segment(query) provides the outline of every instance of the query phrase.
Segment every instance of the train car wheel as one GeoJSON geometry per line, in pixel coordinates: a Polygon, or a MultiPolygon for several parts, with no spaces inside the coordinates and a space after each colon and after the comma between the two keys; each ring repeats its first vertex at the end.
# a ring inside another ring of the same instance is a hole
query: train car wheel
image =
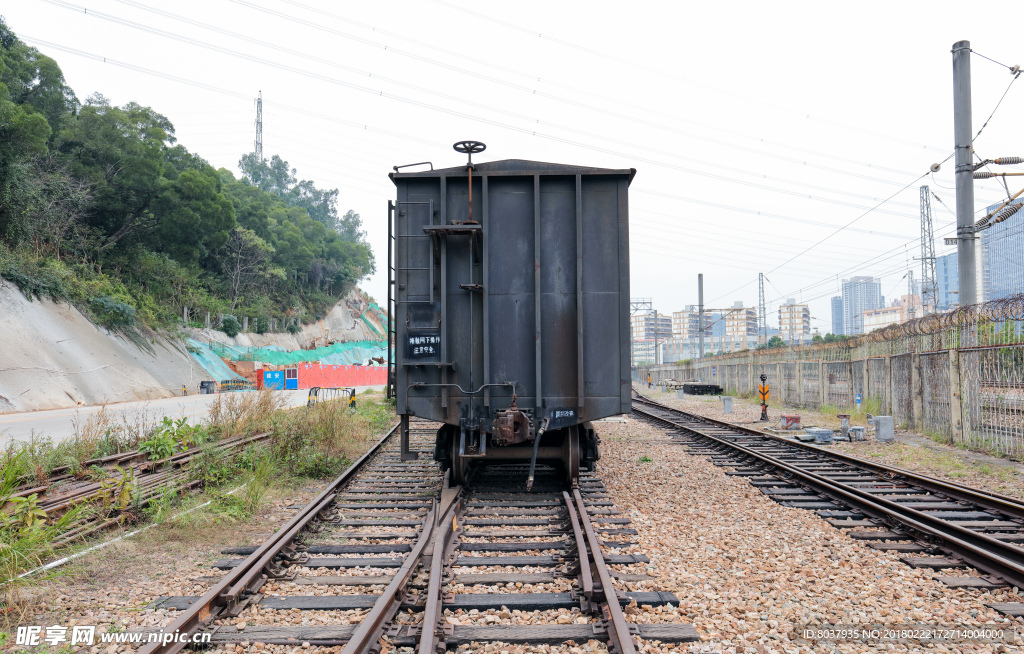
{"type": "Polygon", "coordinates": [[[450,443],[451,480],[453,484],[465,485],[468,479],[470,466],[472,459],[469,457],[461,456],[458,451],[458,437],[453,434],[450,443]]]}
{"type": "Polygon", "coordinates": [[[566,436],[563,441],[562,461],[565,471],[565,478],[566,482],[570,487],[574,487],[578,484],[580,468],[580,429],[576,426],[568,427],[566,436]]]}

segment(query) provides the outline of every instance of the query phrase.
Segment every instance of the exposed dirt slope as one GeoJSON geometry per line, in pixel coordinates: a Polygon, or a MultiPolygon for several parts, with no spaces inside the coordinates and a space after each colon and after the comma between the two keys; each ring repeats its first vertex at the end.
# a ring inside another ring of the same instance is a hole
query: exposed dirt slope
{"type": "Polygon", "coordinates": [[[124,337],[93,324],[72,306],[45,300],[29,301],[16,287],[0,281],[0,412],[24,411],[165,397],[179,394],[183,383],[191,388],[204,376],[203,370],[179,341],[160,336],[142,340],[149,352],[124,337]]]}
{"type": "MultiPolygon", "coordinates": [[[[138,343],[93,324],[72,306],[45,300],[29,300],[14,286],[0,280],[0,413],[71,407],[81,405],[152,399],[180,395],[183,384],[193,393],[199,381],[210,378],[180,339],[152,334],[138,343]]],[[[378,340],[383,330],[371,310],[366,313],[376,329],[371,329],[359,315],[369,307],[365,297],[355,290],[333,308],[323,320],[305,326],[298,334],[280,333],[258,335],[251,331],[230,339],[221,331],[187,329],[187,335],[205,342],[217,342],[245,347],[274,345],[289,350],[339,341],[378,340]]]]}

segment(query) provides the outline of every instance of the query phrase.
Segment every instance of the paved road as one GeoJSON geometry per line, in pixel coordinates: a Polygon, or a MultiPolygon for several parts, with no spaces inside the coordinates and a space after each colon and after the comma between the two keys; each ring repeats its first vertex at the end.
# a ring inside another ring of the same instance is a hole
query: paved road
{"type": "MultiPolygon", "coordinates": [[[[100,405],[30,412],[0,414],[0,449],[4,448],[12,441],[28,441],[33,434],[49,436],[54,443],[75,436],[75,424],[82,425],[102,409],[100,405]]],[[[210,406],[216,399],[218,395],[191,395],[183,397],[175,397],[152,400],[126,402],[106,405],[106,411],[114,422],[120,422],[124,416],[132,423],[142,420],[149,424],[157,424],[165,415],[174,418],[188,417],[190,423],[199,422],[206,418],[210,406]]],[[[287,391],[273,391],[283,396],[285,408],[305,405],[308,395],[308,390],[291,390],[287,391]]],[[[359,392],[368,388],[382,389],[382,387],[358,387],[359,392]]]]}

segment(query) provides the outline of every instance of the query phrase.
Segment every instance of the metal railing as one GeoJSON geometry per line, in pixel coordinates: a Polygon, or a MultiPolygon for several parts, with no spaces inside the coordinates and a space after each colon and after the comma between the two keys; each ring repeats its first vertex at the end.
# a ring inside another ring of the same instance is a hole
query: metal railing
{"type": "Polygon", "coordinates": [[[307,408],[311,408],[319,402],[323,402],[347,398],[349,407],[355,407],[356,401],[355,402],[356,388],[332,387],[313,387],[309,389],[307,404],[307,408]]]}

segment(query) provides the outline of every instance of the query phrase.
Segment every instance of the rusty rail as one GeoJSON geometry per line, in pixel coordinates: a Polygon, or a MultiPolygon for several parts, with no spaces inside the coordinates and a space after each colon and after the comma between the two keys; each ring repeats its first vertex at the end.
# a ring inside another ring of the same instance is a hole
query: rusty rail
{"type": "MultiPolygon", "coordinates": [[[[633,411],[654,422],[669,426],[673,429],[690,432],[702,438],[741,453],[748,459],[778,470],[787,475],[787,481],[799,483],[883,523],[898,525],[912,534],[916,534],[938,545],[971,566],[993,575],[1019,588],[1024,588],[1024,559],[1021,548],[994,538],[984,533],[973,531],[952,521],[933,516],[924,511],[873,495],[860,488],[832,480],[730,440],[696,430],[693,423],[671,420],[634,406],[633,411]]],[[[668,413],[695,418],[701,417],[645,399],[645,403],[668,413]]],[[[982,508],[992,501],[991,493],[979,493],[971,502],[982,508]]],[[[705,421],[740,433],[747,433],[743,428],[719,421],[705,421]]],[[[956,491],[962,496],[970,495],[958,484],[952,491],[956,491]]],[[[915,476],[901,471],[901,475],[909,476],[908,483],[917,484],[915,476]]],[[[946,484],[925,476],[923,482],[946,484]]],[[[1018,512],[1021,508],[1020,502],[1015,502],[1018,512]]],[[[758,432],[752,432],[760,437],[767,436],[758,432]]],[[[861,465],[857,459],[853,465],[861,465]]]]}
{"type": "MultiPolygon", "coordinates": [[[[573,488],[571,503],[566,492],[564,496],[570,516],[575,513],[579,519],[579,525],[585,535],[586,543],[577,541],[582,570],[584,560],[588,559],[600,585],[600,592],[605,600],[600,604],[604,615],[610,651],[615,651],[619,654],[636,654],[636,649],[632,637],[630,627],[620,606],[617,592],[613,586],[612,579],[601,550],[601,545],[579,489],[573,488]]],[[[598,589],[594,588],[593,595],[598,595],[598,589]]]]}
{"type": "MultiPolygon", "coordinates": [[[[329,485],[313,500],[239,565],[227,573],[224,578],[187,609],[171,624],[164,628],[164,632],[191,636],[197,632],[209,621],[238,607],[244,592],[260,582],[263,568],[286,548],[304,528],[334,501],[337,491],[351,479],[383,446],[396,433],[397,423],[363,455],[329,485]]],[[[139,654],[174,654],[185,648],[189,642],[179,642],[164,644],[149,644],[139,650],[139,654]]]]}
{"type": "Polygon", "coordinates": [[[1000,512],[1018,519],[1024,520],[1024,503],[1019,499],[984,489],[972,487],[961,483],[941,479],[895,466],[891,466],[805,443],[784,438],[727,422],[690,413],[659,403],[635,392],[636,400],[659,409],[687,416],[697,422],[775,441],[790,447],[806,451],[896,479],[900,479],[931,491],[943,493],[962,501],[966,501],[989,510],[1000,512]]]}
{"type": "Polygon", "coordinates": [[[433,541],[436,531],[437,504],[434,502],[424,521],[420,536],[400,568],[373,607],[360,623],[344,648],[345,653],[365,652],[373,648],[400,607],[405,595],[405,590],[419,563],[424,551],[433,541]]]}

